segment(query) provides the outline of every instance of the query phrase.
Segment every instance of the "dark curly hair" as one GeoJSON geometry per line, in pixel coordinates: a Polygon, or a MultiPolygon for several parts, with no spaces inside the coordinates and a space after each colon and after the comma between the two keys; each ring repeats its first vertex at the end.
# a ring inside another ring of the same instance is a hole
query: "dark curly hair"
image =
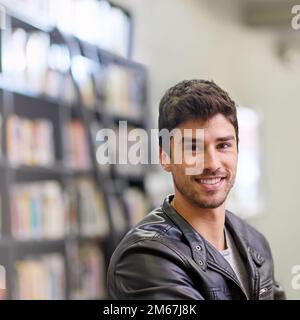
{"type": "MultiPolygon", "coordinates": [[[[185,80],[168,89],[162,98],[159,105],[159,130],[166,129],[170,131],[177,127],[182,123],[188,120],[200,118],[200,119],[205,121],[219,113],[225,116],[234,127],[237,141],[238,144],[238,124],[236,112],[236,104],[229,96],[227,92],[222,89],[212,81],[194,79],[196,80],[185,80]]],[[[160,135],[159,140],[159,144],[162,148],[162,138],[160,135]]]]}

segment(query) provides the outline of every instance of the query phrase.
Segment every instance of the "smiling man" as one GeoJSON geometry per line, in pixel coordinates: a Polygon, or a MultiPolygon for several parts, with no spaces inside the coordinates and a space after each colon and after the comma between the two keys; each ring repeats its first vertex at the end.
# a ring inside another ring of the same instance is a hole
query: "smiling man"
{"type": "Polygon", "coordinates": [[[108,291],[112,299],[205,299],[209,300],[242,299],[284,299],[285,295],[281,287],[274,279],[274,268],[270,248],[264,236],[225,208],[225,201],[235,181],[238,156],[238,125],[235,104],[224,90],[211,81],[199,80],[182,81],[168,90],[161,100],[159,110],[159,129],[169,131],[176,130],[182,138],[170,135],[168,147],[163,143],[163,137],[160,136],[160,159],[163,169],[172,174],[174,185],[174,194],[167,197],[161,207],[152,211],[124,237],[111,258],[108,274],[108,291]],[[177,152],[183,155],[180,161],[175,161],[177,152]],[[187,131],[193,134],[186,136],[187,131]],[[197,130],[203,133],[198,135],[197,130]]]}

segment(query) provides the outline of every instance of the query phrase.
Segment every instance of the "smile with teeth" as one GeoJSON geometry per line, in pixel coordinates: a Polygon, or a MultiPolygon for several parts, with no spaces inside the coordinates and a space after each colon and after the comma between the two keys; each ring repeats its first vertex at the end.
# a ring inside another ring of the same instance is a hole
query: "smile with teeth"
{"type": "Polygon", "coordinates": [[[197,180],[201,183],[210,184],[215,184],[221,181],[221,178],[216,178],[212,179],[201,179],[197,180]]]}
{"type": "Polygon", "coordinates": [[[204,184],[212,185],[216,184],[220,182],[222,178],[211,178],[207,179],[197,179],[197,182],[201,182],[199,183],[204,184]]]}

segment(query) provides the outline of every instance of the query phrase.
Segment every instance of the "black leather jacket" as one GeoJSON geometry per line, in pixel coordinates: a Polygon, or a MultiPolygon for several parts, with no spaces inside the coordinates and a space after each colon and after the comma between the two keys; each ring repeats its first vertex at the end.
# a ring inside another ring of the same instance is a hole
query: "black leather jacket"
{"type": "MultiPolygon", "coordinates": [[[[192,226],[176,212],[170,204],[173,196],[168,196],[161,207],[149,213],[137,226],[127,233],[116,249],[111,259],[108,274],[108,291],[111,299],[206,299],[210,300],[247,299],[231,267],[219,252],[194,230],[192,226]]],[[[250,287],[250,299],[256,300],[277,299],[285,299],[285,294],[279,284],[275,282],[272,255],[268,244],[264,236],[232,213],[226,211],[226,226],[234,240],[248,271],[250,287]]]]}

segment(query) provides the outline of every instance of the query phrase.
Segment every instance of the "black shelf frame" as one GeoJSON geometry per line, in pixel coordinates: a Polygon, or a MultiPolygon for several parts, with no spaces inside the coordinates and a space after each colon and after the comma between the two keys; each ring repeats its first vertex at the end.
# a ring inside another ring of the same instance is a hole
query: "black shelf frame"
{"type": "MultiPolygon", "coordinates": [[[[4,75],[0,75],[0,113],[2,117],[1,135],[2,141],[2,154],[0,160],[0,174],[1,178],[0,187],[1,200],[0,264],[6,268],[7,299],[15,299],[15,282],[16,275],[15,262],[19,259],[51,252],[59,252],[63,254],[66,271],[70,266],[67,257],[67,245],[72,242],[81,243],[91,242],[96,243],[104,254],[106,263],[104,267],[107,268],[109,259],[114,249],[124,234],[128,231],[129,225],[122,231],[116,230],[113,224],[111,210],[108,199],[112,191],[121,202],[125,217],[129,217],[122,193],[122,186],[138,185],[144,191],[144,176],[134,177],[118,175],[113,167],[108,173],[100,171],[95,156],[95,140],[89,129],[92,120],[109,127],[113,126],[120,120],[127,120],[132,126],[148,129],[149,125],[145,119],[149,119],[147,114],[141,120],[120,117],[102,112],[101,97],[98,97],[98,104],[94,110],[87,109],[80,100],[73,105],[66,104],[60,99],[55,99],[26,88],[16,86],[6,79],[4,75]],[[107,217],[109,224],[109,235],[86,236],[78,234],[67,235],[61,239],[45,239],[19,240],[12,237],[11,228],[9,195],[11,187],[16,183],[34,181],[57,180],[63,187],[69,183],[70,179],[82,176],[86,176],[94,179],[103,193],[107,211],[107,217]],[[56,127],[54,141],[56,163],[48,167],[21,165],[13,165],[7,158],[7,130],[6,126],[8,117],[13,114],[28,118],[48,118],[56,127]],[[73,169],[66,166],[64,162],[63,128],[68,120],[77,118],[83,121],[88,137],[92,162],[92,167],[87,169],[73,169]]],[[[142,73],[145,79],[143,106],[144,112],[148,113],[147,98],[147,70],[145,66],[82,41],[73,36],[63,34],[58,30],[42,24],[38,21],[32,21],[8,9],[7,16],[8,29],[18,27],[24,28],[28,31],[36,30],[49,33],[54,41],[66,44],[72,54],[80,54],[102,65],[118,64],[118,65],[135,69],[142,73]]],[[[71,280],[66,272],[66,299],[70,298],[71,280]]],[[[132,45],[132,23],[128,56],[131,57],[132,45]]],[[[120,7],[128,15],[130,19],[130,13],[120,7]]],[[[1,33],[1,45],[3,45],[1,33]]]]}

